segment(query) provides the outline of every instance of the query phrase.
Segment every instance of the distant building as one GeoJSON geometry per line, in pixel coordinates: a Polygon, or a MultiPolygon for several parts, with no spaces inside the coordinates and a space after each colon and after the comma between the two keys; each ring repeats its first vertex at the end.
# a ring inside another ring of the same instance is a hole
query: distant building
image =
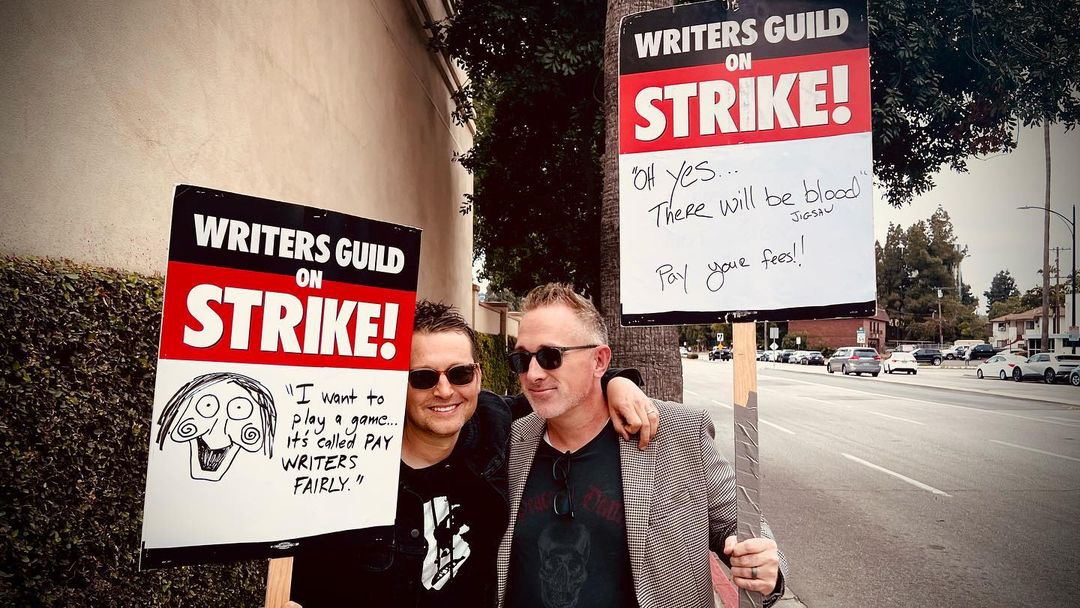
{"type": "Polygon", "coordinates": [[[803,334],[807,336],[806,341],[809,347],[825,346],[832,348],[857,345],[858,331],[862,329],[866,337],[865,345],[881,351],[885,348],[885,329],[889,321],[889,317],[885,310],[879,307],[872,317],[830,319],[803,321],[792,321],[788,323],[788,334],[803,334]]]}
{"type": "MultiPolygon", "coordinates": [[[[1004,315],[990,320],[992,331],[991,344],[998,349],[1023,350],[1033,353],[1042,351],[1041,345],[1042,321],[1042,307],[1037,307],[1026,311],[1004,315]]],[[[1050,344],[1046,350],[1054,351],[1064,349],[1068,334],[1068,309],[1060,309],[1058,313],[1057,324],[1051,315],[1050,321],[1051,325],[1049,334],[1050,344]]]]}

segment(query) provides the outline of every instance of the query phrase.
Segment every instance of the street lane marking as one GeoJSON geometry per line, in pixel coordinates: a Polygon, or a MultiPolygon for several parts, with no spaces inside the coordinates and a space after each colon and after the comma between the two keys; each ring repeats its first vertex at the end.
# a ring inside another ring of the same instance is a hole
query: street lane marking
{"type": "Polygon", "coordinates": [[[700,396],[699,394],[691,390],[687,389],[684,388],[684,392],[688,393],[695,396],[700,396]]]}
{"type": "MultiPolygon", "coordinates": [[[[766,425],[773,427],[781,431],[792,435],[796,435],[795,432],[776,424],[763,419],[759,418],[759,422],[766,425]]],[[[713,403],[720,406],[733,411],[733,406],[716,400],[709,400],[713,403]]]]}
{"type": "Polygon", "coordinates": [[[1080,420],[1074,419],[1069,419],[1051,416],[1047,416],[1044,418],[1055,420],[1072,423],[1076,423],[1080,422],[1080,420]]]}
{"type": "Polygon", "coordinates": [[[947,497],[952,497],[948,493],[903,475],[846,453],[841,453],[841,455],[848,459],[868,467],[890,475],[917,487],[935,494],[947,497]]]}
{"type": "MultiPolygon", "coordinates": [[[[807,381],[790,378],[782,378],[786,381],[794,382],[864,394],[891,400],[901,400],[928,404],[935,406],[953,408],[976,412],[981,412],[1062,426],[1080,428],[1080,424],[1074,423],[1055,422],[1044,418],[1039,418],[1004,412],[976,408],[952,404],[948,404],[915,398],[884,394],[821,383],[807,381]]],[[[1004,398],[1017,398],[1006,395],[997,395],[1004,398]]]]}
{"type": "Polygon", "coordinates": [[[783,432],[793,435],[797,434],[796,433],[781,426],[763,419],[758,419],[761,423],[775,428],[783,432]]]}
{"type": "Polygon", "coordinates": [[[925,423],[913,420],[891,415],[873,411],[865,410],[861,410],[868,413],[896,420],[901,421],[907,422],[919,425],[924,425],[925,423]]]}
{"type": "Polygon", "coordinates": [[[1076,462],[1080,462],[1080,458],[1078,458],[1062,455],[1046,451],[997,440],[989,440],[990,442],[1015,448],[1045,455],[1052,456],[1076,462]]]}

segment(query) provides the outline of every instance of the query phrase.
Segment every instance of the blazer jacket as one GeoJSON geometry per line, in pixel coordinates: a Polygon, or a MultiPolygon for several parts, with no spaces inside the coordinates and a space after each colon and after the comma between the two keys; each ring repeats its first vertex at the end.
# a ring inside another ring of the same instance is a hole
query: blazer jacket
{"type": "MultiPolygon", "coordinates": [[[[636,442],[619,441],[627,542],[636,597],[640,608],[683,607],[713,608],[714,602],[708,553],[711,548],[727,563],[722,551],[724,539],[736,532],[736,486],[734,469],[715,449],[713,424],[706,412],[690,410],[681,405],[653,400],[659,413],[661,431],[645,451],[639,450],[636,442]]],[[[500,608],[504,607],[513,533],[525,484],[545,428],[545,420],[533,414],[515,421],[511,433],[508,477],[510,485],[510,521],[498,554],[498,600],[500,608]]],[[[781,554],[781,575],[774,593],[765,598],[765,606],[770,605],[783,594],[783,575],[787,569],[785,560],[781,554]]],[[[762,535],[773,537],[763,518],[762,535]]]]}

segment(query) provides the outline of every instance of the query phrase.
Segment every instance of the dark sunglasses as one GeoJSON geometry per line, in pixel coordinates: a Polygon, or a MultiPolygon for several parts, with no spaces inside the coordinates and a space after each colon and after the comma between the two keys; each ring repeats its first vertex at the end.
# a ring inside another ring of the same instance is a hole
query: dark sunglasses
{"type": "Polygon", "coordinates": [[[450,383],[457,386],[467,385],[474,380],[477,363],[454,366],[446,370],[436,370],[428,368],[421,368],[409,371],[408,382],[414,389],[423,390],[432,388],[438,384],[440,375],[445,374],[450,383]]]}
{"type": "Polygon", "coordinates": [[[567,452],[555,459],[552,468],[552,475],[555,481],[560,485],[560,489],[555,495],[553,501],[553,509],[556,516],[574,518],[572,488],[569,483],[569,479],[571,467],[571,453],[567,452]]]}
{"type": "Polygon", "coordinates": [[[531,360],[535,356],[540,367],[546,370],[553,370],[559,368],[562,364],[563,354],[569,351],[594,348],[599,345],[586,345],[565,347],[549,346],[542,346],[535,353],[523,350],[515,351],[508,355],[509,366],[514,373],[522,374],[528,371],[531,360]]]}

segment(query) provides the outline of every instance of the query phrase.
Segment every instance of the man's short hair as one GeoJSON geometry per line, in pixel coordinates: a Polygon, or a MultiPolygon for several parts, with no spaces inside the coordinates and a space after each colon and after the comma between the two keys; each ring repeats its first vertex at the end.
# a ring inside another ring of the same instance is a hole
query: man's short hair
{"type": "Polygon", "coordinates": [[[608,336],[605,322],[591,300],[577,293],[570,284],[559,283],[548,283],[537,287],[530,291],[525,298],[522,311],[527,312],[540,307],[554,305],[564,305],[571,309],[585,326],[591,337],[597,344],[608,344],[608,336]]]}
{"type": "Polygon", "coordinates": [[[465,336],[469,342],[474,362],[480,360],[478,342],[476,333],[464,318],[458,309],[451,305],[422,299],[417,302],[414,319],[414,333],[429,333],[456,332],[465,336]]]}

